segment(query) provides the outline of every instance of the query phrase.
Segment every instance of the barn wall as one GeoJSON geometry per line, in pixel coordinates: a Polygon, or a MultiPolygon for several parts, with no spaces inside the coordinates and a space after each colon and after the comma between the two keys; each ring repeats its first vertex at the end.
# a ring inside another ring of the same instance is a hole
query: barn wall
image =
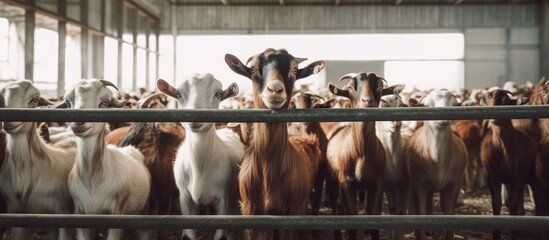
{"type": "Polygon", "coordinates": [[[547,4],[543,5],[545,12],[540,10],[540,5],[530,4],[514,5],[421,5],[387,6],[174,6],[164,5],[169,8],[176,7],[175,24],[170,13],[162,17],[162,32],[171,34],[175,28],[178,35],[195,34],[261,34],[294,33],[302,34],[313,33],[373,33],[396,32],[416,33],[427,32],[462,32],[465,37],[465,52],[464,56],[465,70],[465,87],[480,87],[498,85],[510,80],[523,84],[526,80],[537,81],[544,70],[543,59],[547,58],[547,50],[542,54],[542,49],[547,49],[547,43],[539,39],[547,39],[547,25],[543,36],[540,31],[544,28],[541,22],[547,9],[547,4]]]}

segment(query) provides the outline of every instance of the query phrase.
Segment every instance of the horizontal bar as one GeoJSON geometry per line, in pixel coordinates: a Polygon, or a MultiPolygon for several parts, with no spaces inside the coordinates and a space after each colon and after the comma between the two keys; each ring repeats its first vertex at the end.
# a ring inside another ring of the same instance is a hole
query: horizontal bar
{"type": "Polygon", "coordinates": [[[111,122],[115,121],[124,122],[310,122],[363,121],[402,120],[432,120],[505,118],[549,118],[549,105],[531,105],[533,106],[460,107],[377,108],[357,109],[289,109],[275,110],[257,109],[235,110],[211,109],[188,110],[172,109],[0,109],[0,121],[33,121],[56,122],[111,122]]]}
{"type": "Polygon", "coordinates": [[[367,216],[363,215],[341,216],[322,215],[318,216],[274,216],[270,215],[256,216],[225,215],[221,216],[212,215],[194,216],[168,215],[80,215],[63,214],[0,214],[0,227],[36,227],[103,228],[107,227],[116,228],[171,228],[212,229],[222,228],[231,229],[359,229],[467,229],[490,230],[494,229],[507,230],[546,230],[549,225],[549,217],[525,216],[492,216],[454,215],[450,216],[438,215],[399,215],[367,216]]]}

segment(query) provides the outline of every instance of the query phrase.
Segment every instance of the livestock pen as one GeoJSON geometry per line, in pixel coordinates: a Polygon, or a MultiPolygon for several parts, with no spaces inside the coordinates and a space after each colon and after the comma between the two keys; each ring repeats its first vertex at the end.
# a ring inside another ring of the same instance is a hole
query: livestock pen
{"type": "MultiPolygon", "coordinates": [[[[134,215],[130,216],[112,215],[83,215],[69,214],[65,215],[43,214],[0,214],[0,227],[62,227],[105,228],[109,227],[122,228],[181,228],[204,229],[229,228],[236,229],[331,229],[335,228],[346,229],[352,228],[364,229],[472,229],[489,231],[494,229],[505,230],[545,231],[549,225],[549,217],[529,216],[456,215],[452,216],[434,215],[417,216],[413,215],[402,216],[394,215],[372,216],[365,215],[343,216],[229,216],[134,215]]],[[[0,109],[0,121],[44,121],[48,122],[69,121],[99,122],[116,120],[121,121],[144,122],[182,121],[189,122],[292,122],[313,121],[326,122],[384,120],[417,120],[507,118],[549,118],[549,106],[545,105],[532,106],[463,107],[347,109],[299,109],[277,110],[203,110],[111,109],[0,109]]]]}

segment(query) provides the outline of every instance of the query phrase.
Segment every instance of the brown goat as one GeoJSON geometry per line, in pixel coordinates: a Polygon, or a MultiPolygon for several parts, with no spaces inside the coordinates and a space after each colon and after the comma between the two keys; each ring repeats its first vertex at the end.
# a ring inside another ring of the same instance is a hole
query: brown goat
{"type": "MultiPolygon", "coordinates": [[[[313,194],[311,204],[312,210],[312,214],[316,215],[319,211],[322,194],[322,190],[324,183],[326,172],[327,159],[326,158],[326,152],[328,141],[325,133],[318,122],[302,122],[298,123],[292,123],[296,126],[298,126],[299,131],[298,135],[312,135],[316,137],[318,142],[321,153],[320,166],[314,185],[313,194]]],[[[336,100],[333,99],[326,101],[321,97],[317,95],[306,93],[298,93],[293,96],[290,104],[290,108],[304,109],[325,108],[331,108],[336,104],[336,100]]]]}
{"type": "MultiPolygon", "coordinates": [[[[535,167],[536,171],[536,181],[533,186],[535,202],[536,215],[547,216],[549,215],[549,119],[539,119],[540,138],[539,145],[539,157],[535,167]]],[[[549,83],[544,76],[534,88],[531,98],[534,105],[549,104],[549,83]]]]}
{"type": "MultiPolygon", "coordinates": [[[[0,166],[2,166],[6,156],[6,143],[7,145],[6,138],[6,132],[2,129],[3,127],[1,122],[0,125],[0,166]]],[[[5,201],[3,197],[0,196],[0,213],[6,213],[7,211],[7,206],[5,201]]],[[[0,228],[0,236],[3,236],[3,234],[6,229],[7,228],[0,228]]]]}
{"type": "MultiPolygon", "coordinates": [[[[383,194],[383,186],[386,158],[385,150],[376,135],[375,121],[367,122],[354,122],[337,131],[329,141],[327,148],[328,172],[326,182],[326,190],[331,200],[333,214],[347,214],[354,215],[358,214],[355,193],[367,191],[367,201],[366,210],[367,214],[380,215],[381,211],[383,194]],[[341,212],[338,205],[339,194],[341,197],[341,212]]],[[[347,79],[351,80],[344,90],[330,84],[329,89],[332,93],[349,99],[353,108],[366,108],[370,107],[377,108],[380,103],[381,96],[389,94],[398,94],[404,85],[397,85],[384,88],[384,79],[373,73],[360,72],[346,75],[340,78],[340,81],[347,79]]],[[[379,230],[371,230],[371,239],[379,239],[379,230]]],[[[349,239],[356,239],[356,230],[348,230],[349,239]]],[[[334,232],[336,238],[340,238],[340,230],[334,232]]]]}
{"type": "MultiPolygon", "coordinates": [[[[410,202],[412,207],[411,212],[420,215],[432,215],[432,210],[433,196],[435,192],[440,192],[440,204],[443,214],[449,215],[453,215],[456,209],[458,194],[463,182],[462,183],[467,160],[467,150],[462,140],[450,128],[452,120],[437,120],[435,121],[424,121],[422,127],[415,131],[405,146],[404,151],[405,160],[411,191],[410,202]]],[[[423,97],[420,102],[411,98],[408,103],[410,107],[424,106],[431,107],[447,107],[457,105],[457,98],[449,92],[445,90],[434,90],[423,97]]],[[[425,239],[425,230],[416,230],[416,239],[425,239]]],[[[445,235],[445,239],[454,239],[454,235],[452,230],[446,230],[445,235]]]]}
{"type": "MultiPolygon", "coordinates": [[[[174,176],[173,165],[178,147],[185,137],[185,132],[180,123],[162,122],[135,122],[131,126],[121,127],[110,132],[106,137],[107,143],[117,145],[121,147],[129,145],[135,146],[144,156],[144,162],[148,169],[151,175],[151,181],[150,208],[157,208],[158,214],[165,215],[171,214],[173,204],[178,202],[172,201],[177,192],[174,176]]],[[[169,239],[167,231],[163,229],[158,231],[157,239],[169,239]]],[[[140,109],[147,105],[156,95],[152,95],[142,103],[140,109]]]]}
{"type": "MultiPolygon", "coordinates": [[[[538,156],[538,142],[524,132],[512,126],[511,119],[491,119],[489,122],[491,131],[486,134],[483,139],[481,149],[481,160],[487,171],[487,182],[491,192],[493,215],[500,215],[502,205],[501,192],[501,187],[504,183],[508,193],[508,198],[506,202],[507,207],[511,215],[524,215],[524,188],[527,183],[531,182],[534,171],[535,163],[538,156]]],[[[511,105],[520,105],[524,104],[529,100],[525,98],[514,99],[512,93],[499,89],[485,93],[485,101],[488,106],[511,105]]],[[[493,239],[501,239],[501,230],[493,231],[493,239]]],[[[518,239],[518,231],[511,231],[511,239],[518,239]]]]}
{"type": "MultiPolygon", "coordinates": [[[[305,213],[305,202],[313,187],[313,183],[320,164],[317,160],[320,153],[315,137],[288,137],[287,122],[279,123],[255,123],[253,137],[244,157],[239,176],[239,182],[241,198],[241,209],[243,215],[299,215],[305,213]]],[[[236,57],[230,54],[226,54],[225,61],[234,72],[253,80],[253,94],[255,108],[266,109],[283,109],[288,108],[293,90],[295,81],[317,73],[323,69],[325,65],[324,61],[316,61],[303,68],[299,69],[297,65],[305,59],[292,57],[285,49],[276,50],[270,48],[248,59],[249,68],[236,57]]],[[[297,232],[293,231],[284,232],[280,230],[274,230],[273,239],[298,239],[297,232]]],[[[249,239],[267,239],[267,231],[260,231],[248,230],[249,239]]]]}
{"type": "Polygon", "coordinates": [[[478,188],[483,188],[485,184],[484,182],[485,176],[485,171],[480,160],[481,131],[481,123],[477,120],[455,120],[451,127],[454,132],[461,138],[465,145],[468,153],[467,169],[465,172],[465,192],[470,193],[473,189],[478,188]]]}

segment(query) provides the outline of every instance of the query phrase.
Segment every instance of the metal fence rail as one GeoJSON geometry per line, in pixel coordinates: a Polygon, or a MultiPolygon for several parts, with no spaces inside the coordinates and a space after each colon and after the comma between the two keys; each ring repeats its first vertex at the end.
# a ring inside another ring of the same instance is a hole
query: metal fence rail
{"type": "Polygon", "coordinates": [[[33,121],[56,122],[105,122],[112,121],[135,122],[222,122],[295,122],[316,121],[321,122],[354,121],[408,120],[465,119],[506,118],[549,118],[549,105],[530,105],[532,106],[459,107],[376,108],[358,109],[293,109],[271,110],[256,109],[238,110],[207,109],[193,110],[163,109],[0,109],[0,121],[33,121]]]}
{"type": "MultiPolygon", "coordinates": [[[[448,228],[489,230],[493,229],[510,230],[547,230],[549,225],[549,217],[523,216],[460,215],[446,216],[439,215],[407,216],[366,216],[362,215],[344,216],[214,216],[134,215],[83,215],[61,214],[0,214],[0,227],[103,227],[126,228],[175,228],[208,229],[226,228],[239,229],[344,229],[354,228],[361,229],[444,229],[448,228]]],[[[114,121],[135,122],[286,122],[316,121],[321,122],[354,121],[409,120],[466,119],[511,118],[549,118],[549,105],[534,106],[461,107],[419,108],[380,108],[358,109],[296,109],[272,110],[223,110],[219,109],[201,110],[143,109],[0,109],[0,121],[87,122],[110,122],[114,121]]]]}
{"type": "Polygon", "coordinates": [[[62,214],[58,215],[38,214],[0,214],[0,226],[5,227],[67,227],[74,228],[78,227],[101,228],[176,228],[199,229],[216,229],[220,228],[235,229],[367,229],[466,229],[489,230],[495,229],[504,230],[528,230],[533,231],[548,230],[549,222],[549,217],[521,216],[489,216],[455,215],[451,216],[433,215],[395,215],[373,216],[356,215],[348,216],[328,216],[324,215],[316,216],[245,216],[225,215],[183,216],[165,215],[161,216],[147,215],[74,215],[62,214]]]}

